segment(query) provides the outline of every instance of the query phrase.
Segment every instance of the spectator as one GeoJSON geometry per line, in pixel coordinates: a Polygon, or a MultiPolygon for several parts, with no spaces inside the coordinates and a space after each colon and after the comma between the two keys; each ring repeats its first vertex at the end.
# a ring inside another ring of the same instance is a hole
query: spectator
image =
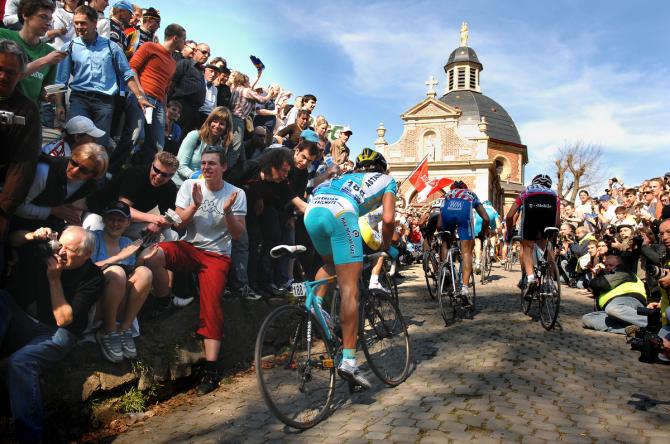
{"type": "Polygon", "coordinates": [[[196,51],[197,43],[192,40],[186,40],[185,44],[182,50],[177,54],[179,55],[175,57],[177,61],[184,59],[191,59],[196,51]]]}
{"type": "Polygon", "coordinates": [[[628,209],[624,206],[618,206],[615,210],[615,216],[611,224],[616,227],[617,226],[621,223],[628,217],[629,213],[628,209]]]}
{"type": "Polygon", "coordinates": [[[580,218],[583,220],[584,214],[589,213],[592,211],[591,204],[589,192],[586,190],[580,190],[578,194],[579,204],[576,203],[575,210],[575,217],[580,218]]]}
{"type": "Polygon", "coordinates": [[[346,144],[349,139],[353,133],[351,128],[344,126],[339,132],[338,139],[332,142],[330,149],[330,154],[333,160],[337,165],[341,165],[345,163],[348,159],[348,153],[350,150],[346,144]]]}
{"type": "Polygon", "coordinates": [[[205,372],[197,391],[201,396],[217,388],[219,377],[217,366],[223,333],[223,312],[221,302],[231,261],[231,239],[238,239],[245,230],[246,199],[243,191],[223,180],[223,174],[226,170],[226,154],[221,150],[208,150],[203,153],[201,165],[204,179],[187,179],[180,188],[176,203],[176,210],[183,222],[181,227],[187,231],[181,241],[160,243],[157,253],[146,262],[153,273],[155,294],[169,305],[171,292],[169,284],[167,270],[198,273],[200,293],[200,324],[197,333],[205,338],[204,342],[206,361],[205,372]]]}
{"type": "Polygon", "coordinates": [[[256,126],[254,130],[250,139],[244,143],[245,148],[245,152],[246,158],[250,160],[254,160],[258,158],[263,153],[266,148],[266,128],[263,126],[256,126]]]}
{"type": "Polygon", "coordinates": [[[647,323],[647,317],[636,313],[637,308],[646,306],[646,294],[643,282],[633,273],[623,268],[620,257],[615,255],[608,255],[605,262],[605,270],[592,280],[589,285],[595,296],[598,311],[585,314],[582,318],[583,327],[596,330],[621,334],[625,334],[625,328],[629,325],[636,325],[640,327],[645,327],[647,323]]]}
{"type": "Polygon", "coordinates": [[[0,71],[2,79],[0,83],[0,110],[12,113],[25,119],[26,124],[14,124],[0,123],[0,159],[0,274],[4,268],[4,259],[5,243],[11,219],[17,207],[23,203],[32,183],[40,150],[41,130],[39,125],[34,123],[39,122],[39,112],[36,104],[21,93],[17,87],[20,78],[25,73],[28,60],[25,54],[18,44],[12,41],[0,39],[0,71]]]}
{"type": "Polygon", "coordinates": [[[616,220],[615,211],[616,207],[615,204],[616,202],[614,198],[608,195],[601,195],[598,200],[598,222],[599,226],[605,228],[616,220]]]}
{"type": "Polygon", "coordinates": [[[207,44],[202,43],[197,46],[192,58],[187,58],[179,61],[172,81],[171,94],[170,99],[179,101],[182,106],[182,110],[181,119],[179,123],[185,135],[197,127],[197,120],[198,110],[205,100],[206,88],[203,70],[206,62],[210,54],[210,49],[207,44]]]}
{"type": "Polygon", "coordinates": [[[165,144],[164,151],[177,155],[182,137],[182,130],[177,122],[181,115],[181,103],[175,100],[169,101],[166,113],[167,123],[165,129],[165,144]]]}
{"type": "Polygon", "coordinates": [[[622,205],[627,211],[629,215],[633,215],[633,208],[637,201],[637,189],[633,188],[628,188],[624,193],[624,197],[622,205]]]}
{"type": "Polygon", "coordinates": [[[41,227],[49,227],[55,232],[61,232],[66,224],[80,225],[83,206],[76,202],[85,198],[97,188],[97,180],[105,176],[108,165],[108,157],[105,149],[94,143],[87,143],[79,146],[72,150],[72,157],[42,157],[38,163],[34,179],[25,200],[18,208],[16,212],[17,216],[13,222],[13,230],[26,230],[31,231],[41,227]]]}
{"type": "Polygon", "coordinates": [[[19,9],[22,19],[22,25],[19,31],[0,29],[0,39],[8,39],[17,43],[23,50],[31,62],[18,86],[20,91],[27,97],[36,103],[39,103],[43,87],[53,84],[56,73],[56,64],[62,60],[64,55],[39,39],[50,29],[55,6],[51,0],[22,0],[19,9]]]}
{"type": "MultiPolygon", "coordinates": [[[[62,6],[58,3],[52,17],[53,19],[53,28],[51,31],[51,35],[53,37],[53,41],[52,45],[56,50],[60,50],[68,44],[75,37],[74,22],[74,11],[78,5],[78,0],[66,0],[62,2],[62,6]]],[[[46,35],[50,34],[48,31],[46,35]]]]}
{"type": "Polygon", "coordinates": [[[319,149],[321,153],[320,156],[323,157],[330,154],[330,150],[331,142],[327,139],[327,134],[329,127],[329,122],[322,116],[318,116],[314,126],[314,130],[319,138],[319,149]]]}
{"type": "Polygon", "coordinates": [[[98,34],[106,38],[110,38],[110,33],[111,27],[109,19],[105,17],[104,12],[109,4],[109,0],[88,0],[87,4],[96,11],[98,15],[97,22],[96,26],[98,34]]]}
{"type": "Polygon", "coordinates": [[[297,145],[300,140],[301,133],[308,128],[310,113],[306,110],[300,110],[297,114],[297,118],[295,123],[290,124],[279,131],[275,136],[278,143],[288,148],[292,148],[297,145]]]}
{"type": "Polygon", "coordinates": [[[277,109],[275,101],[279,93],[280,88],[279,85],[274,84],[269,87],[266,95],[268,99],[265,103],[260,103],[255,106],[255,115],[253,121],[254,128],[255,127],[261,126],[265,128],[266,139],[265,146],[272,144],[272,136],[274,133],[274,129],[277,123],[277,109]]]}
{"type": "Polygon", "coordinates": [[[649,204],[649,213],[656,219],[660,217],[662,209],[662,205],[660,199],[661,194],[664,190],[664,180],[658,177],[649,180],[649,191],[651,192],[652,200],[649,204]]]}
{"type": "Polygon", "coordinates": [[[141,88],[146,94],[146,98],[152,109],[150,119],[143,114],[143,109],[135,96],[129,96],[126,103],[126,121],[121,139],[111,157],[110,171],[115,175],[127,160],[131,150],[138,149],[139,142],[143,140],[139,153],[140,163],[148,163],[152,161],[156,153],[163,150],[165,143],[165,133],[166,121],[164,105],[167,101],[167,93],[176,68],[176,63],[171,56],[172,52],[180,49],[184,43],[186,35],[185,29],[177,24],[171,24],[165,29],[164,40],[161,44],[149,42],[141,46],[130,61],[130,66],[137,76],[141,88]]]}
{"type": "Polygon", "coordinates": [[[298,112],[301,110],[306,110],[310,112],[310,116],[316,106],[317,100],[315,96],[311,94],[307,94],[302,96],[300,103],[299,105],[296,98],[296,106],[289,113],[286,118],[285,125],[287,126],[292,124],[296,122],[298,117],[298,112]]]}
{"type": "Polygon", "coordinates": [[[129,25],[133,12],[133,8],[131,3],[125,0],[119,0],[114,3],[112,7],[112,14],[110,20],[110,33],[109,38],[112,42],[117,43],[124,52],[128,60],[133,54],[128,51],[129,47],[128,38],[124,31],[129,25]]]}
{"type": "MultiPolygon", "coordinates": [[[[122,78],[143,108],[152,106],[145,96],[132,70],[118,45],[112,45],[108,39],[97,34],[96,27],[97,14],[90,6],[79,6],[75,11],[74,19],[77,36],[71,43],[64,62],[59,65],[57,77],[59,83],[67,84],[72,74],[69,116],[83,115],[90,118],[96,126],[107,133],[98,140],[104,147],[109,146],[109,135],[114,109],[114,97],[118,93],[122,78]]],[[[62,95],[57,95],[56,100],[56,117],[60,120],[64,120],[65,114],[62,95]]]]}
{"type": "Polygon", "coordinates": [[[92,317],[94,325],[102,323],[96,334],[96,339],[100,346],[104,357],[112,363],[117,363],[125,359],[136,359],[137,353],[134,338],[140,335],[136,317],[143,305],[151,289],[152,281],[152,272],[142,264],[147,258],[156,253],[157,245],[151,247],[136,259],[136,255],[141,247],[141,242],[134,242],[123,234],[131,222],[131,209],[124,201],[118,201],[107,208],[104,214],[104,229],[100,231],[93,231],[96,243],[92,259],[103,272],[105,280],[105,289],[92,317]]]}
{"type": "Polygon", "coordinates": [[[232,89],[231,104],[230,108],[233,116],[233,140],[232,145],[229,149],[228,161],[230,169],[234,169],[237,162],[246,160],[244,151],[242,145],[245,129],[245,121],[254,107],[256,103],[264,103],[269,100],[267,96],[263,96],[254,91],[255,86],[262,74],[262,70],[259,70],[256,79],[252,85],[249,84],[249,78],[245,74],[235,71],[231,74],[232,89]]]}
{"type": "Polygon", "coordinates": [[[73,148],[74,149],[81,145],[95,142],[96,139],[104,135],[104,131],[96,127],[92,121],[86,117],[82,116],[75,116],[67,122],[64,129],[62,138],[51,143],[45,144],[42,148],[42,153],[54,157],[71,157],[73,148]]]}
{"type": "Polygon", "coordinates": [[[214,80],[214,86],[216,86],[217,90],[216,106],[224,106],[228,108],[230,107],[231,90],[228,84],[230,73],[230,71],[227,67],[226,60],[220,57],[215,57],[210,63],[218,67],[219,73],[214,80]]]}
{"type": "Polygon", "coordinates": [[[204,72],[204,76],[206,91],[205,98],[202,105],[198,110],[198,116],[196,120],[198,127],[201,127],[204,122],[217,105],[218,88],[215,84],[215,81],[218,77],[220,73],[220,69],[217,65],[209,64],[205,66],[204,72]]]}
{"type": "MultiPolygon", "coordinates": [[[[158,11],[151,7],[142,11],[142,17],[140,27],[126,34],[128,42],[127,51],[128,58],[131,59],[133,56],[144,43],[149,42],[155,42],[155,33],[160,27],[161,18],[158,11]]],[[[181,48],[175,48],[175,50],[181,50],[181,48]]]]}
{"type": "Polygon", "coordinates": [[[169,209],[174,209],[174,204],[177,193],[177,188],[171,180],[180,164],[173,154],[166,152],[160,152],[155,155],[153,164],[145,166],[135,166],[124,170],[94,194],[87,199],[87,206],[92,213],[87,216],[84,222],[85,227],[94,230],[100,230],[104,229],[102,217],[106,208],[116,202],[121,201],[130,206],[131,224],[125,231],[125,235],[133,239],[139,238],[144,230],[156,233],[161,232],[167,240],[176,240],[178,237],[164,217],[150,212],[157,207],[162,215],[169,209]]]}
{"type": "Polygon", "coordinates": [[[40,442],[44,437],[44,418],[40,385],[42,373],[64,358],[76,344],[87,323],[89,310],[96,302],[105,287],[102,272],[90,260],[95,244],[94,235],[79,227],[69,227],[59,236],[60,248],[56,254],[37,260],[37,240],[48,238],[51,232],[48,228],[41,228],[33,232],[22,231],[13,233],[10,244],[23,250],[22,258],[14,270],[16,276],[9,288],[10,292],[0,291],[0,344],[9,355],[5,361],[4,379],[8,392],[18,440],[22,442],[40,442]],[[13,299],[10,293],[21,299],[13,299]]]}
{"type": "Polygon", "coordinates": [[[233,137],[232,130],[232,118],[229,110],[224,107],[217,107],[209,115],[198,131],[194,130],[187,134],[182,143],[179,149],[178,158],[180,166],[173,180],[177,186],[181,186],[185,180],[190,179],[193,174],[200,168],[201,162],[201,155],[206,150],[219,149],[225,153],[230,159],[230,146],[233,137]]]}

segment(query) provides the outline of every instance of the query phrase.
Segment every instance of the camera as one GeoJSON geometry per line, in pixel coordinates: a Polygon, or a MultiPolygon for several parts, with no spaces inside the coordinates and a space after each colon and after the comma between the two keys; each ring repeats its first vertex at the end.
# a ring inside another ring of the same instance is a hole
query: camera
{"type": "Polygon", "coordinates": [[[41,258],[46,259],[58,253],[62,247],[61,243],[57,239],[57,233],[52,233],[49,239],[35,241],[34,250],[36,255],[41,258]]]}
{"type": "Polygon", "coordinates": [[[0,110],[0,125],[21,125],[21,126],[25,125],[25,117],[15,115],[13,112],[8,111],[0,110]]]}
{"type": "MultiPolygon", "coordinates": [[[[161,233],[154,233],[145,228],[141,233],[142,244],[141,247],[143,249],[148,247],[156,243],[161,241],[161,233]]],[[[182,223],[181,217],[172,209],[167,209],[163,216],[170,224],[172,226],[178,225],[182,223]]]]}
{"type": "Polygon", "coordinates": [[[641,353],[639,361],[646,363],[655,363],[659,361],[658,356],[659,352],[663,350],[663,340],[657,335],[662,326],[661,321],[661,310],[658,308],[649,309],[644,307],[637,307],[637,315],[647,315],[647,326],[639,329],[635,334],[635,337],[629,340],[632,349],[641,353]]]}
{"type": "Polygon", "coordinates": [[[656,280],[660,279],[664,274],[664,272],[665,268],[652,264],[648,264],[645,268],[646,276],[648,278],[650,277],[656,280]]]}

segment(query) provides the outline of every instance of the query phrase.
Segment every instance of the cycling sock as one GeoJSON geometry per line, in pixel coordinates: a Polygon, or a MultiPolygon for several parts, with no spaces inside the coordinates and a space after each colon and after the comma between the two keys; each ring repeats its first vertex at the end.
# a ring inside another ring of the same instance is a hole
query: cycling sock
{"type": "Polygon", "coordinates": [[[349,365],[352,366],[356,366],[356,350],[354,349],[345,349],[347,348],[343,349],[343,362],[345,362],[349,365]]]}
{"type": "Polygon", "coordinates": [[[379,282],[379,275],[377,275],[371,274],[370,280],[369,284],[372,285],[378,284],[379,282]]]}
{"type": "Polygon", "coordinates": [[[534,274],[530,274],[528,275],[527,276],[527,282],[529,282],[529,283],[534,281],[535,279],[535,278],[534,274]]]}
{"type": "Polygon", "coordinates": [[[397,262],[393,261],[389,272],[391,276],[394,276],[396,273],[396,263],[397,262]]]}

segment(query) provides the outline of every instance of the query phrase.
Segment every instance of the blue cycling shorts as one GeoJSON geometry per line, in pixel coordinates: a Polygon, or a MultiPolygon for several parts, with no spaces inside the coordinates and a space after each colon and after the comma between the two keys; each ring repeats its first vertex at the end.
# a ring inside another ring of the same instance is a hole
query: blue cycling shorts
{"type": "Polygon", "coordinates": [[[322,256],[332,256],[335,265],[363,261],[363,245],[362,238],[358,223],[358,216],[355,212],[344,211],[336,213],[326,206],[309,206],[304,217],[304,223],[307,231],[318,253],[322,256]]]}
{"type": "Polygon", "coordinates": [[[462,206],[458,208],[449,208],[448,203],[443,206],[441,210],[442,222],[442,229],[453,233],[455,228],[457,227],[459,240],[474,240],[474,224],[471,206],[464,201],[462,206]]]}

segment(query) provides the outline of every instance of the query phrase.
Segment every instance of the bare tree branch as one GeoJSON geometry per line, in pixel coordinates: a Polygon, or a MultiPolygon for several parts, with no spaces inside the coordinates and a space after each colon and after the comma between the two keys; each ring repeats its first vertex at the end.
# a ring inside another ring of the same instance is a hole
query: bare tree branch
{"type": "Polygon", "coordinates": [[[560,197],[574,202],[580,190],[586,189],[593,194],[595,186],[603,181],[604,174],[602,160],[602,150],[600,146],[577,141],[570,143],[566,142],[562,148],[560,149],[554,162],[557,181],[557,191],[560,197]]]}

